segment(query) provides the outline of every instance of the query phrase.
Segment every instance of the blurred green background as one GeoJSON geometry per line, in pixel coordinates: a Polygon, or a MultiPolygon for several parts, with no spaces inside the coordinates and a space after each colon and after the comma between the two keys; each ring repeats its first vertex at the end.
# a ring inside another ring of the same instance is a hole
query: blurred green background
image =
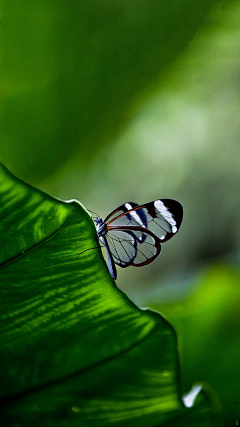
{"type": "Polygon", "coordinates": [[[105,217],[112,210],[126,201],[142,203],[159,198],[175,198],[184,205],[184,219],[179,234],[163,247],[161,257],[144,269],[131,268],[119,270],[117,285],[142,307],[149,306],[162,312],[178,331],[184,392],[196,380],[207,381],[218,392],[224,409],[226,425],[233,425],[239,416],[240,388],[240,354],[239,331],[240,278],[239,273],[240,204],[239,200],[240,164],[239,138],[240,134],[240,1],[189,0],[70,1],[6,1],[2,1],[2,52],[0,160],[18,177],[56,197],[66,200],[77,198],[88,208],[105,217]]]}

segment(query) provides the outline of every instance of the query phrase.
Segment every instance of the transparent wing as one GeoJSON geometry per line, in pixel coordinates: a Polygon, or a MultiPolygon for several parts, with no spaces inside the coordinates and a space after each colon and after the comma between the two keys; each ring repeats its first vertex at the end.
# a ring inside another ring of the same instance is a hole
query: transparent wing
{"type": "Polygon", "coordinates": [[[141,227],[132,227],[128,229],[114,228],[110,227],[105,237],[106,239],[114,261],[118,265],[123,268],[131,265],[136,266],[140,266],[145,265],[151,262],[159,255],[161,250],[161,246],[159,241],[152,233],[147,231],[145,232],[142,231],[141,227]]]}
{"type": "Polygon", "coordinates": [[[154,234],[157,238],[162,243],[170,239],[178,230],[181,224],[183,215],[183,206],[178,202],[171,199],[159,199],[140,206],[135,203],[129,202],[122,205],[108,215],[104,222],[107,222],[107,228],[114,227],[119,227],[126,226],[132,229],[132,227],[141,227],[141,231],[138,235],[138,242],[144,242],[147,235],[146,230],[148,230],[154,234]]]}

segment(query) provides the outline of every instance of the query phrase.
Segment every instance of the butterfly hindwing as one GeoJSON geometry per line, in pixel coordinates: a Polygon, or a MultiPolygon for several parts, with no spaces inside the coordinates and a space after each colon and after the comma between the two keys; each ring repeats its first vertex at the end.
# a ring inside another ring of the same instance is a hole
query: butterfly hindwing
{"type": "Polygon", "coordinates": [[[111,252],[114,262],[118,265],[124,268],[131,264],[136,256],[137,250],[137,242],[134,235],[130,232],[126,232],[120,229],[121,230],[112,230],[107,233],[106,238],[110,252],[111,252]]]}
{"type": "Polygon", "coordinates": [[[138,266],[144,265],[153,261],[159,254],[161,250],[161,245],[153,235],[148,232],[144,233],[140,230],[134,229],[130,230],[122,229],[114,228],[116,229],[110,229],[106,236],[109,248],[112,254],[114,262],[118,265],[124,268],[130,265],[138,266]]]}

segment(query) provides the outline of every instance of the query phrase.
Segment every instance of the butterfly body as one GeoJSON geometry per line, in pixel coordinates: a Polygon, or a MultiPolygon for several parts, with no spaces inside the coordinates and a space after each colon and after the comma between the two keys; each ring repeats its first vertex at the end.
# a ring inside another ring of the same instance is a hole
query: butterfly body
{"type": "Polygon", "coordinates": [[[99,240],[103,243],[107,252],[109,272],[115,281],[117,277],[116,265],[125,268],[130,265],[138,267],[148,264],[155,260],[161,251],[161,244],[168,240],[176,234],[182,222],[183,210],[182,206],[179,202],[169,199],[159,199],[154,201],[140,206],[133,202],[129,202],[122,205],[109,214],[104,221],[100,216],[95,219],[96,227],[99,240]]]}
{"type": "Polygon", "coordinates": [[[98,237],[101,237],[105,235],[107,231],[107,226],[106,224],[101,217],[97,217],[95,220],[95,223],[98,225],[96,226],[98,237]]]}

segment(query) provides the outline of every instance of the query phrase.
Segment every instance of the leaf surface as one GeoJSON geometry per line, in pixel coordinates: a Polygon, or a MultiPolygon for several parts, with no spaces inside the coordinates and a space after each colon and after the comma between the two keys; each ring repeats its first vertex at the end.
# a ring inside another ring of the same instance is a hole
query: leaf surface
{"type": "Polygon", "coordinates": [[[105,426],[109,425],[124,426],[136,425],[140,426],[171,425],[191,425],[196,414],[197,425],[212,426],[210,407],[204,394],[198,396],[196,405],[186,409],[181,400],[176,336],[172,328],[161,316],[151,312],[140,310],[116,287],[109,274],[100,250],[90,250],[78,255],[82,251],[97,246],[95,225],[87,212],[78,201],[63,202],[54,199],[13,177],[5,167],[0,164],[1,265],[0,270],[1,312],[0,335],[1,357],[1,424],[5,426],[31,425],[38,426],[105,426]]]}

